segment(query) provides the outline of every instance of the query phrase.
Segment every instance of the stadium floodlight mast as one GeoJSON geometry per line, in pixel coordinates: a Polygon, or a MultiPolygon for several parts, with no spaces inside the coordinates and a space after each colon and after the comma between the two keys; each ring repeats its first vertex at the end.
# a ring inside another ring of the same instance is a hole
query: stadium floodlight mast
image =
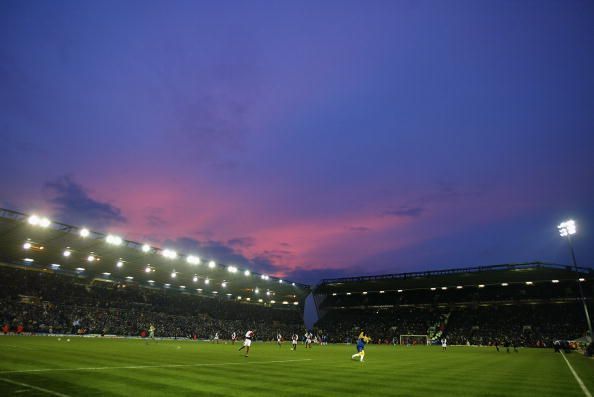
{"type": "MultiPolygon", "coordinates": [[[[571,236],[577,233],[577,229],[575,221],[570,219],[561,223],[557,226],[559,233],[561,237],[566,237],[570,250],[575,272],[577,277],[579,277],[579,272],[576,259],[571,236]]],[[[580,295],[580,299],[582,303],[585,315],[588,328],[590,334],[590,338],[594,337],[592,330],[592,326],[586,302],[584,296],[581,284],[582,279],[578,278],[577,282],[578,286],[578,290],[580,295]]]]}

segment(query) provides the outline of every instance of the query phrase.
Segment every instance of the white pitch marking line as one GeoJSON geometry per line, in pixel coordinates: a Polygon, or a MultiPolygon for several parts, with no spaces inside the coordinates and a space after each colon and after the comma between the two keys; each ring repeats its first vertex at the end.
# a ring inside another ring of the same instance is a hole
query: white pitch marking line
{"type": "Polygon", "coordinates": [[[24,370],[0,371],[0,374],[29,373],[63,371],[94,371],[103,370],[126,369],[166,368],[190,367],[213,366],[240,365],[251,365],[297,362],[310,361],[313,359],[295,359],[291,360],[279,360],[255,362],[238,362],[216,363],[185,364],[175,364],[153,365],[127,366],[101,367],[64,368],[56,368],[34,369],[24,370]]]}
{"type": "Polygon", "coordinates": [[[571,365],[565,356],[563,352],[561,352],[561,354],[567,364],[569,368],[583,392],[586,397],[592,397],[592,396],[584,384],[571,365]]]}
{"type": "Polygon", "coordinates": [[[43,392],[47,394],[48,394],[60,397],[70,397],[68,395],[50,390],[36,386],[20,382],[19,382],[4,378],[0,378],[0,381],[16,385],[43,392]]]}

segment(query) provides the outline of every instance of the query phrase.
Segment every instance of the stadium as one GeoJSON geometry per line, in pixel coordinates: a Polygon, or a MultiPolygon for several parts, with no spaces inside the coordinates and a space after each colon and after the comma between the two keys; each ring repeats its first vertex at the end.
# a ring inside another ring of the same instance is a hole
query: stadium
{"type": "Polygon", "coordinates": [[[423,395],[439,390],[442,395],[509,395],[535,395],[580,395],[592,386],[592,349],[578,288],[582,289],[586,304],[592,306],[594,287],[593,270],[539,262],[384,275],[326,279],[314,287],[216,262],[216,258],[207,258],[126,240],[121,237],[53,221],[38,215],[5,210],[0,211],[2,331],[2,377],[7,394],[91,395],[172,394],[237,395],[312,395],[313,391],[327,395],[359,395],[372,386],[375,393],[389,395],[423,395]],[[367,343],[368,359],[348,360],[362,331],[372,339],[367,343]],[[305,300],[310,293],[317,320],[310,330],[304,323],[305,300]],[[247,330],[255,333],[250,357],[238,351],[247,330]],[[346,387],[326,379],[345,375],[362,379],[346,387]],[[306,393],[294,391],[306,376],[315,381],[306,393]],[[578,387],[562,359],[568,360],[584,388],[578,387]],[[398,378],[398,391],[385,386],[398,378]],[[156,337],[148,333],[155,326],[156,337]]]}

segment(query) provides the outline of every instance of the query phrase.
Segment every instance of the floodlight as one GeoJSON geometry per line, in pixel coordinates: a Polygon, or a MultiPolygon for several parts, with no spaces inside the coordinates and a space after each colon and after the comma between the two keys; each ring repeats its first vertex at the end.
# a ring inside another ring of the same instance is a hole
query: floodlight
{"type": "Polygon", "coordinates": [[[167,258],[172,259],[178,258],[177,257],[177,252],[173,250],[168,249],[164,249],[162,252],[162,255],[167,258]]]}
{"type": "Polygon", "coordinates": [[[270,291],[266,291],[266,295],[269,296],[270,296],[270,291]]]}
{"type": "Polygon", "coordinates": [[[123,266],[123,262],[122,260],[118,260],[116,263],[116,265],[119,269],[120,268],[123,266]]]}
{"type": "Polygon", "coordinates": [[[187,287],[185,285],[181,285],[180,287],[181,289],[185,289],[187,287]]]}
{"type": "Polygon", "coordinates": [[[281,280],[280,278],[279,283],[282,284],[283,282],[282,278],[281,280]]]}
{"type": "Polygon", "coordinates": [[[215,261],[211,260],[210,262],[209,260],[208,267],[211,268],[215,268],[216,266],[216,265],[215,261]]]}
{"type": "Polygon", "coordinates": [[[484,284],[480,284],[479,283],[478,288],[483,288],[486,286],[484,284]]]}
{"type": "Polygon", "coordinates": [[[578,280],[579,282],[583,282],[586,281],[585,278],[579,278],[578,280]]]}
{"type": "Polygon", "coordinates": [[[338,294],[335,292],[331,294],[333,295],[331,296],[335,296],[338,294]]]}
{"type": "Polygon", "coordinates": [[[575,222],[572,220],[568,220],[564,222],[563,222],[558,225],[558,229],[561,236],[564,237],[572,235],[576,233],[577,231],[575,222]]]}
{"type": "Polygon", "coordinates": [[[152,269],[150,268],[152,267],[148,266],[145,268],[145,271],[146,273],[150,273],[152,269]]]}
{"type": "Polygon", "coordinates": [[[207,277],[204,281],[204,282],[207,286],[210,282],[210,281],[207,277]]]}
{"type": "Polygon", "coordinates": [[[63,256],[65,257],[69,257],[71,255],[71,251],[67,249],[65,251],[64,249],[63,256]]]}
{"type": "Polygon", "coordinates": [[[39,224],[40,220],[40,218],[36,215],[31,215],[28,219],[28,223],[35,226],[39,224]]]}
{"type": "Polygon", "coordinates": [[[555,279],[551,281],[553,282],[551,283],[559,283],[559,280],[555,279]]]}
{"type": "Polygon", "coordinates": [[[34,262],[34,259],[30,258],[24,258],[24,261],[27,262],[34,262]]]}
{"type": "Polygon", "coordinates": [[[227,287],[227,283],[226,282],[222,282],[221,285],[224,289],[225,288],[227,287]]]}
{"type": "Polygon", "coordinates": [[[455,288],[459,289],[463,289],[463,286],[459,285],[455,288]]]}
{"type": "Polygon", "coordinates": [[[286,305],[290,302],[287,301],[282,301],[282,304],[286,305]]]}
{"type": "Polygon", "coordinates": [[[292,303],[295,305],[297,305],[300,304],[296,301],[292,303]]]}
{"type": "Polygon", "coordinates": [[[87,259],[89,262],[93,262],[96,259],[94,255],[93,256],[92,254],[88,256],[87,259]]]}
{"type": "Polygon", "coordinates": [[[192,280],[193,282],[197,282],[198,280],[198,278],[195,274],[192,280]]]}
{"type": "Polygon", "coordinates": [[[126,276],[126,279],[131,280],[133,280],[134,277],[132,276],[126,276]]]}
{"type": "Polygon", "coordinates": [[[351,292],[347,292],[346,295],[351,295],[351,292]]]}
{"type": "Polygon", "coordinates": [[[275,300],[271,300],[270,302],[271,304],[275,304],[277,302],[275,300]]]}
{"type": "Polygon", "coordinates": [[[186,258],[188,259],[186,259],[189,264],[197,265],[200,264],[200,258],[196,256],[191,255],[186,258]]]}
{"type": "Polygon", "coordinates": [[[249,270],[245,270],[244,273],[245,276],[250,276],[250,274],[251,274],[249,270]]]}
{"type": "Polygon", "coordinates": [[[103,272],[102,274],[106,276],[110,276],[112,274],[108,272],[103,272]]]}
{"type": "Polygon", "coordinates": [[[142,251],[146,253],[150,251],[151,248],[150,245],[146,244],[145,243],[142,247],[142,251]]]}
{"type": "Polygon", "coordinates": [[[533,285],[533,282],[531,281],[526,281],[526,283],[524,284],[529,285],[533,285]]]}
{"type": "Polygon", "coordinates": [[[366,294],[369,292],[365,291],[361,293],[364,295],[368,295],[366,294]]]}
{"type": "Polygon", "coordinates": [[[436,287],[431,287],[431,289],[430,287],[431,291],[435,291],[436,289],[436,287]]]}
{"type": "Polygon", "coordinates": [[[502,285],[500,286],[504,286],[505,287],[509,285],[509,284],[505,282],[500,284],[502,285]]]}
{"type": "Polygon", "coordinates": [[[79,233],[81,237],[83,237],[84,238],[89,236],[90,232],[88,229],[84,228],[82,228],[79,233]]]}
{"type": "Polygon", "coordinates": [[[81,267],[77,267],[75,270],[79,272],[85,271],[85,269],[81,267]]]}
{"type": "Polygon", "coordinates": [[[123,241],[121,237],[114,235],[108,234],[105,239],[107,243],[114,245],[121,245],[123,241]]]}
{"type": "Polygon", "coordinates": [[[39,220],[39,226],[44,227],[42,228],[47,228],[51,223],[51,221],[47,218],[44,217],[39,220]]]}
{"type": "Polygon", "coordinates": [[[402,289],[398,289],[397,291],[398,293],[402,293],[404,291],[402,289]]]}
{"type": "Polygon", "coordinates": [[[228,266],[227,269],[230,273],[235,273],[237,272],[237,268],[234,266],[228,266]]]}
{"type": "Polygon", "coordinates": [[[171,274],[172,279],[173,278],[176,278],[176,273],[174,270],[171,274]]]}
{"type": "MultiPolygon", "coordinates": [[[[262,303],[263,301],[264,300],[260,298],[259,300],[258,298],[258,302],[262,303]]],[[[250,298],[247,298],[247,300],[250,300],[250,298]]]]}
{"type": "Polygon", "coordinates": [[[442,290],[447,290],[447,287],[441,287],[442,290]]]}
{"type": "Polygon", "coordinates": [[[293,286],[295,286],[295,283],[293,282],[290,284],[293,286]]]}
{"type": "Polygon", "coordinates": [[[259,288],[256,287],[254,290],[255,295],[256,294],[259,294],[259,288]]]}
{"type": "Polygon", "coordinates": [[[386,292],[384,290],[380,290],[379,293],[382,294],[386,292]]]}
{"type": "Polygon", "coordinates": [[[26,250],[30,249],[31,247],[31,243],[27,242],[23,244],[23,248],[26,250]]]}

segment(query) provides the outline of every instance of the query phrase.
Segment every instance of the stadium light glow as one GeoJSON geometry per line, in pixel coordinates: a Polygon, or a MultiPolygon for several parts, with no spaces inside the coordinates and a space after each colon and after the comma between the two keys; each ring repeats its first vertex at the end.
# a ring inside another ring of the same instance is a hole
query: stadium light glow
{"type": "Polygon", "coordinates": [[[28,219],[28,223],[35,226],[39,224],[40,218],[36,215],[31,215],[28,219]]]}
{"type": "Polygon", "coordinates": [[[128,280],[132,280],[135,278],[132,276],[126,276],[126,279],[128,280]]]}
{"type": "Polygon", "coordinates": [[[51,222],[48,218],[44,217],[40,217],[36,215],[31,215],[28,219],[28,223],[34,226],[39,226],[43,228],[47,228],[51,223],[51,222]]]}
{"type": "Polygon", "coordinates": [[[554,284],[559,283],[559,280],[555,279],[554,279],[553,278],[552,283],[556,283],[554,284]]]}
{"type": "Polygon", "coordinates": [[[208,267],[212,269],[213,267],[214,269],[216,265],[215,261],[211,261],[213,260],[209,261],[208,266],[208,267]]]}
{"type": "Polygon", "coordinates": [[[150,245],[146,244],[145,243],[142,247],[142,251],[146,253],[148,253],[149,252],[151,248],[150,245]]]}
{"type": "Polygon", "coordinates": [[[23,244],[23,248],[26,250],[30,249],[31,247],[31,243],[27,242],[23,244]]]}
{"type": "Polygon", "coordinates": [[[233,273],[237,273],[238,270],[237,267],[233,266],[228,266],[227,268],[228,272],[233,273]]]}
{"type": "Polygon", "coordinates": [[[244,273],[245,276],[250,276],[250,274],[251,274],[249,270],[245,270],[244,273]]]}
{"type": "Polygon", "coordinates": [[[148,280],[148,283],[152,284],[156,281],[153,280],[148,280]]]}
{"type": "Polygon", "coordinates": [[[455,288],[459,289],[463,289],[463,286],[459,285],[455,288]]]}
{"type": "Polygon", "coordinates": [[[404,291],[402,289],[398,289],[397,291],[398,293],[402,293],[404,291]]]}
{"type": "Polygon", "coordinates": [[[431,287],[430,289],[431,291],[435,291],[436,289],[436,287],[431,287]]]}
{"type": "Polygon", "coordinates": [[[218,294],[218,291],[212,291],[213,294],[218,294]]]}
{"type": "Polygon", "coordinates": [[[210,282],[211,281],[207,278],[204,280],[204,284],[208,285],[210,282]]]}
{"type": "Polygon", "coordinates": [[[150,268],[152,267],[148,266],[145,268],[145,271],[146,273],[150,273],[152,269],[150,268]]]}
{"type": "Polygon", "coordinates": [[[386,292],[384,290],[380,290],[379,292],[380,294],[384,294],[386,292]]]}
{"type": "Polygon", "coordinates": [[[480,284],[479,283],[478,288],[483,288],[486,286],[484,284],[480,284]]]}
{"type": "Polygon", "coordinates": [[[164,249],[162,252],[162,255],[167,258],[169,259],[173,259],[177,258],[177,252],[173,250],[168,249],[164,249]]]}
{"type": "Polygon", "coordinates": [[[166,283],[163,285],[167,288],[169,288],[171,284],[167,283],[166,283]]]}
{"type": "Polygon", "coordinates": [[[107,243],[118,246],[121,245],[123,241],[121,237],[114,235],[108,234],[105,239],[107,243]]]}
{"type": "Polygon", "coordinates": [[[510,284],[503,282],[505,283],[501,283],[501,286],[505,287],[509,285],[510,284]]]}
{"type": "Polygon", "coordinates": [[[269,280],[269,276],[265,274],[262,274],[261,277],[261,279],[265,280],[269,280]]]}
{"type": "Polygon", "coordinates": [[[282,301],[283,306],[284,305],[288,305],[290,303],[287,301],[282,301]]]}
{"type": "Polygon", "coordinates": [[[293,282],[290,284],[293,286],[295,286],[295,283],[293,282]]]}
{"type": "Polygon", "coordinates": [[[259,294],[259,288],[256,287],[254,290],[255,295],[256,294],[259,294]]]}
{"type": "Polygon", "coordinates": [[[282,284],[283,282],[283,280],[281,279],[279,279],[279,283],[282,284]]]}
{"type": "Polygon", "coordinates": [[[248,297],[247,296],[246,301],[251,301],[251,299],[252,298],[248,297]]]}
{"type": "Polygon", "coordinates": [[[229,297],[230,297],[233,295],[230,293],[225,294],[229,297]]]}
{"type": "Polygon", "coordinates": [[[202,292],[204,290],[200,288],[195,289],[199,292],[202,292]]]}
{"type": "Polygon", "coordinates": [[[81,272],[85,271],[85,268],[79,267],[78,266],[75,270],[79,272],[81,272]]]}
{"type": "Polygon", "coordinates": [[[87,259],[88,262],[92,262],[96,260],[94,259],[96,259],[94,255],[93,256],[92,254],[88,256],[87,259]]]}
{"type": "Polygon", "coordinates": [[[240,300],[242,299],[242,296],[237,296],[237,299],[240,300]]]}
{"type": "Polygon", "coordinates": [[[172,278],[176,278],[177,274],[174,270],[171,274],[171,276],[172,278]]]}
{"type": "Polygon", "coordinates": [[[224,289],[225,288],[227,287],[227,282],[222,282],[221,285],[224,289]]]}
{"type": "Polygon", "coordinates": [[[123,262],[122,260],[118,260],[116,263],[116,265],[119,269],[120,268],[123,266],[123,262]]]}
{"type": "Polygon", "coordinates": [[[579,278],[578,280],[579,282],[583,282],[586,281],[585,278],[579,278]]]}
{"type": "Polygon", "coordinates": [[[533,285],[533,282],[531,281],[526,281],[526,283],[524,284],[529,285],[533,285]]]}
{"type": "Polygon", "coordinates": [[[83,228],[81,229],[80,229],[79,233],[81,237],[85,238],[89,236],[90,232],[88,229],[84,228],[83,228]]]}
{"type": "Polygon", "coordinates": [[[191,255],[186,258],[188,259],[186,259],[189,264],[196,265],[200,264],[200,258],[197,256],[191,255]]]}
{"type": "Polygon", "coordinates": [[[106,276],[110,276],[112,274],[108,272],[103,272],[102,274],[106,276]]]}
{"type": "Polygon", "coordinates": [[[50,227],[51,221],[47,218],[44,217],[40,219],[39,226],[44,227],[42,228],[47,228],[49,225],[50,227]]]}
{"type": "Polygon", "coordinates": [[[270,302],[271,304],[275,304],[277,302],[275,300],[271,300],[270,302]]]}
{"type": "Polygon", "coordinates": [[[69,249],[65,249],[67,250],[64,250],[63,255],[65,257],[69,257],[71,255],[71,251],[69,249]]]}
{"type": "Polygon", "coordinates": [[[52,268],[56,269],[60,267],[62,265],[54,263],[50,265],[52,268]]]}
{"type": "Polygon", "coordinates": [[[560,236],[564,237],[576,234],[577,231],[575,222],[571,219],[561,223],[557,226],[560,234],[560,236]]]}
{"type": "Polygon", "coordinates": [[[294,304],[292,305],[296,305],[300,304],[296,301],[292,303],[294,304]]]}
{"type": "Polygon", "coordinates": [[[195,275],[194,275],[192,280],[193,282],[197,282],[198,281],[198,277],[195,275]]]}
{"type": "Polygon", "coordinates": [[[331,296],[335,296],[338,294],[335,292],[331,294],[333,295],[331,296]]]}
{"type": "Polygon", "coordinates": [[[181,285],[180,287],[181,289],[185,289],[187,287],[185,285],[181,285]]]}
{"type": "Polygon", "coordinates": [[[270,296],[270,291],[266,291],[266,295],[269,296],[270,296]]]}
{"type": "Polygon", "coordinates": [[[442,290],[446,290],[449,288],[445,287],[441,287],[442,290]]]}
{"type": "Polygon", "coordinates": [[[363,291],[362,293],[363,295],[367,295],[369,293],[367,291],[363,291]]]}
{"type": "Polygon", "coordinates": [[[347,292],[346,295],[351,295],[351,292],[347,292]]]}

